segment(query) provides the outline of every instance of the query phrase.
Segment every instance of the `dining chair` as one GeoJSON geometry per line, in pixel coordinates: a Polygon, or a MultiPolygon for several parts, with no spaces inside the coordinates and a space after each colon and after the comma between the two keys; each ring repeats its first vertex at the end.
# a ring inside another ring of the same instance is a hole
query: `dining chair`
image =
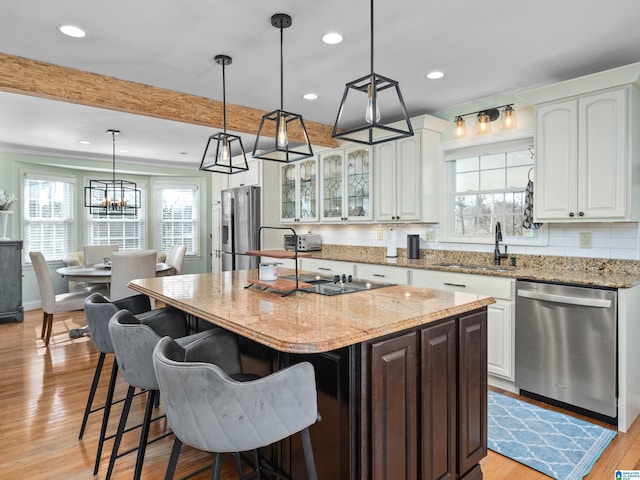
{"type": "Polygon", "coordinates": [[[127,285],[132,279],[147,278],[151,278],[156,276],[156,250],[129,250],[127,251],[118,251],[112,253],[110,294],[109,298],[112,301],[138,294],[139,293],[127,287],[127,285]]]}
{"type": "Polygon", "coordinates": [[[88,294],[83,291],[77,291],[66,293],[56,294],[52,277],[45,259],[41,252],[29,252],[29,256],[31,260],[36,276],[40,293],[43,313],[43,319],[41,337],[44,341],[45,346],[49,345],[52,330],[53,318],[54,314],[58,312],[79,310],[83,310],[85,298],[88,294]]]}
{"type": "Polygon", "coordinates": [[[111,373],[104,405],[93,407],[94,399],[106,356],[114,354],[114,349],[108,329],[108,322],[114,314],[121,310],[126,310],[144,323],[151,324],[156,331],[166,335],[178,337],[185,336],[187,332],[185,314],[177,309],[170,307],[152,310],[148,296],[141,294],[111,302],[103,295],[95,293],[86,298],[85,304],[85,314],[92,344],[100,351],[86,405],[79,435],[79,439],[83,438],[89,415],[96,412],[103,411],[101,427],[98,442],[94,470],[94,476],[98,471],[104,442],[110,438],[106,436],[107,427],[112,405],[124,400],[113,401],[114,392],[118,368],[117,361],[113,361],[111,373]]]}
{"type": "Polygon", "coordinates": [[[91,267],[96,264],[100,264],[104,263],[104,258],[110,258],[113,252],[119,251],[119,245],[83,245],[84,263],[84,267],[91,267]]]}
{"type": "Polygon", "coordinates": [[[262,464],[256,450],[300,432],[309,480],[317,480],[317,476],[308,427],[317,421],[317,396],[314,367],[308,362],[299,363],[258,379],[244,382],[233,379],[210,354],[202,349],[190,351],[170,338],[166,337],[159,341],[153,352],[153,361],[160,393],[163,398],[168,421],[176,437],[167,469],[165,479],[173,478],[182,443],[207,452],[214,452],[212,480],[220,479],[222,454],[254,451],[257,457],[255,465],[259,479],[263,471],[284,478],[291,478],[262,464]]]}
{"type": "MultiPolygon", "coordinates": [[[[147,443],[151,443],[157,439],[147,442],[153,407],[158,396],[158,386],[154,369],[152,356],[155,345],[164,337],[168,338],[179,336],[165,322],[155,323],[146,318],[141,320],[126,310],[120,310],[113,315],[109,321],[108,328],[119,370],[129,385],[118,428],[114,442],[106,479],[111,477],[116,459],[132,451],[130,450],[120,454],[119,449],[125,429],[135,389],[138,388],[147,390],[147,400],[137,451],[134,479],[139,479],[141,475],[147,443]]],[[[221,367],[232,373],[241,373],[241,367],[237,335],[220,328],[216,328],[180,338],[176,338],[176,342],[188,351],[197,350],[220,363],[221,367]]],[[[186,336],[186,321],[182,323],[186,336]]]]}
{"type": "Polygon", "coordinates": [[[182,274],[183,264],[186,252],[186,246],[182,245],[172,245],[169,249],[166,258],[165,263],[171,265],[174,269],[174,274],[178,275],[182,274]]]}

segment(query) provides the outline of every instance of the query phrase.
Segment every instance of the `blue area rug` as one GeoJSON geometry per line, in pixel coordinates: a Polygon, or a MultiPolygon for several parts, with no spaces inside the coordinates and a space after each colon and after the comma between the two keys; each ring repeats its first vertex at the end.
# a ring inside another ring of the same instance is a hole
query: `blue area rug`
{"type": "Polygon", "coordinates": [[[536,406],[489,390],[488,405],[488,448],[494,451],[528,466],[558,480],[578,480],[587,475],[600,455],[615,436],[616,432],[555,411],[547,410],[536,406]]]}

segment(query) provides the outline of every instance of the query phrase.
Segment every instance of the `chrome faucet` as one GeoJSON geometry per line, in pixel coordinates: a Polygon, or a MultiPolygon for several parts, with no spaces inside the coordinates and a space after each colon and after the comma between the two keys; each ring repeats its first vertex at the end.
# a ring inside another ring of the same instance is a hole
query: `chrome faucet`
{"type": "Polygon", "coordinates": [[[500,265],[501,259],[505,259],[508,257],[507,250],[507,245],[504,245],[505,249],[504,253],[501,253],[499,243],[503,240],[502,237],[501,226],[500,222],[496,222],[495,231],[495,238],[494,261],[494,265],[500,265]]]}

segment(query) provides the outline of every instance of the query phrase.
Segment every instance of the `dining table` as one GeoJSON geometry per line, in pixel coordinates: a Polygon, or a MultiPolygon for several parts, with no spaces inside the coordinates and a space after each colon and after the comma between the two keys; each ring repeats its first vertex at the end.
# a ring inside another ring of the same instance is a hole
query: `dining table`
{"type": "MultiPolygon", "coordinates": [[[[111,265],[100,263],[93,266],[69,266],[58,268],[56,272],[70,281],[92,283],[110,283],[111,279],[111,265]]],[[[170,275],[173,270],[173,266],[166,263],[156,263],[156,276],[170,275]]]]}

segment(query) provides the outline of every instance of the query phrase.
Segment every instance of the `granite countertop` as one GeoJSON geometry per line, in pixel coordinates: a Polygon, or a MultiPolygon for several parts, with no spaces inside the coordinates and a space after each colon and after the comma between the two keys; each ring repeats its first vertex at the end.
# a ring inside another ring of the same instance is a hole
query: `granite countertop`
{"type": "Polygon", "coordinates": [[[398,258],[390,259],[385,256],[386,249],[378,247],[361,247],[334,245],[323,245],[323,250],[313,254],[313,258],[340,261],[372,264],[480,275],[571,284],[618,288],[630,288],[640,283],[640,261],[626,260],[594,259],[574,257],[515,255],[517,267],[510,267],[508,259],[499,267],[493,265],[493,253],[488,253],[436,250],[420,250],[420,259],[406,259],[406,249],[398,249],[398,258]],[[481,266],[486,269],[465,268],[460,265],[481,266]],[[451,263],[459,266],[450,267],[451,263]]]}
{"type": "Polygon", "coordinates": [[[370,340],[484,307],[495,302],[493,298],[480,295],[399,285],[340,295],[326,296],[313,293],[299,292],[283,297],[279,292],[252,287],[246,288],[250,279],[259,277],[256,270],[170,276],[134,280],[128,285],[133,289],[243,336],[283,352],[300,353],[316,353],[328,351],[370,340]]]}

